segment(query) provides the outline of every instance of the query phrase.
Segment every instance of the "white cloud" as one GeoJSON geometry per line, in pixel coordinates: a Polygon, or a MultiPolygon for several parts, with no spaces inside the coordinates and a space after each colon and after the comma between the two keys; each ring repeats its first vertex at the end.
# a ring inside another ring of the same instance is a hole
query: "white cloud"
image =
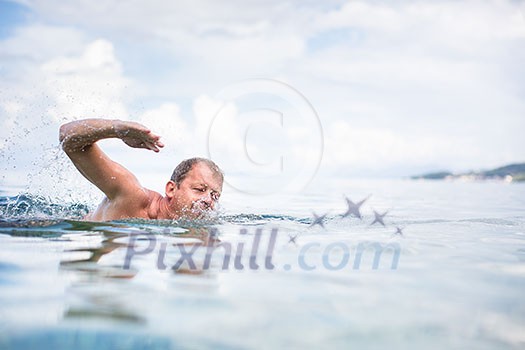
{"type": "Polygon", "coordinates": [[[423,135],[414,135],[407,133],[401,133],[388,129],[355,127],[345,121],[337,121],[327,127],[326,150],[323,162],[338,169],[347,169],[346,173],[355,173],[355,168],[378,169],[387,169],[398,164],[405,164],[411,166],[423,165],[429,159],[436,163],[445,165],[446,158],[454,151],[457,160],[453,163],[462,162],[475,155],[475,150],[469,143],[469,139],[456,140],[452,137],[440,135],[433,136],[423,135]]]}
{"type": "Polygon", "coordinates": [[[371,43],[378,44],[385,44],[386,39],[392,40],[392,44],[410,45],[417,44],[418,49],[439,46],[450,46],[456,49],[474,50],[478,51],[484,48],[482,44],[497,39],[521,39],[525,37],[525,24],[519,10],[518,4],[508,1],[451,1],[429,2],[420,1],[390,2],[380,2],[348,1],[339,9],[322,14],[316,18],[315,26],[320,30],[339,28],[353,28],[365,31],[370,38],[371,43]],[[467,41],[470,45],[466,46],[467,41]]]}
{"type": "Polygon", "coordinates": [[[124,88],[131,82],[122,75],[121,65],[114,55],[113,45],[108,41],[101,38],[86,45],[81,55],[69,57],[64,56],[55,58],[43,64],[42,69],[45,79],[45,89],[56,101],[56,105],[49,109],[48,113],[59,121],[90,117],[122,118],[127,119],[128,113],[124,104],[124,88]]]}
{"type": "MultiPolygon", "coordinates": [[[[186,156],[207,155],[208,131],[215,112],[223,106],[226,112],[213,137],[213,145],[231,164],[239,161],[233,155],[243,149],[243,125],[237,120],[238,106],[226,105],[218,98],[210,97],[232,81],[256,76],[280,79],[302,92],[317,110],[325,130],[326,151],[322,166],[333,170],[351,166],[357,172],[385,166],[409,168],[418,164],[476,167],[523,160],[520,151],[525,145],[519,131],[525,128],[523,95],[525,22],[519,4],[512,1],[376,2],[353,1],[307,2],[254,1],[249,4],[240,1],[152,2],[129,2],[124,6],[118,1],[96,2],[82,1],[24,1],[32,11],[33,23],[15,30],[13,36],[0,42],[2,98],[0,102],[3,126],[12,130],[16,119],[21,129],[40,124],[40,119],[55,128],[58,120],[96,116],[137,119],[165,135],[172,162],[186,156]],[[59,23],[54,27],[43,23],[59,23]]],[[[254,142],[269,130],[253,133],[249,150],[254,157],[267,161],[283,147],[298,158],[315,162],[311,146],[303,141],[304,126],[300,120],[284,132],[288,144],[273,143],[266,149],[254,142]]],[[[55,142],[56,135],[46,131],[46,135],[55,142]]],[[[3,141],[9,131],[1,130],[3,141]]],[[[128,154],[120,145],[115,150],[128,154]]]]}
{"type": "Polygon", "coordinates": [[[180,107],[176,104],[171,102],[167,102],[154,109],[144,112],[138,119],[139,122],[151,128],[153,132],[161,136],[164,143],[168,145],[173,144],[180,144],[191,140],[188,136],[188,127],[181,115],[180,107]]]}
{"type": "Polygon", "coordinates": [[[270,66],[277,66],[285,60],[299,57],[303,49],[303,38],[293,33],[298,30],[288,22],[289,13],[294,10],[292,4],[287,5],[277,1],[271,2],[254,2],[249,5],[243,2],[219,2],[211,1],[179,2],[153,1],[148,3],[134,2],[128,3],[123,7],[119,1],[109,1],[102,4],[80,1],[74,2],[52,1],[27,1],[28,5],[43,18],[72,25],[79,25],[95,30],[103,29],[126,41],[130,35],[136,40],[153,43],[168,48],[172,55],[182,59],[185,67],[194,67],[201,64],[209,65],[208,69],[218,68],[223,71],[226,66],[230,72],[241,69],[246,75],[253,71],[254,67],[266,68],[270,66]]]}
{"type": "Polygon", "coordinates": [[[0,57],[4,63],[8,62],[12,64],[14,60],[21,60],[23,63],[44,61],[56,56],[77,54],[83,47],[86,37],[81,31],[70,27],[64,27],[39,24],[31,24],[31,25],[19,27],[15,29],[13,35],[3,40],[0,46],[0,57]]]}
{"type": "Polygon", "coordinates": [[[243,156],[244,144],[244,139],[240,125],[237,107],[233,104],[222,100],[205,95],[202,95],[194,100],[193,109],[195,118],[194,141],[193,145],[195,153],[205,156],[210,156],[224,167],[236,169],[241,169],[239,162],[245,160],[243,156]]]}
{"type": "Polygon", "coordinates": [[[5,69],[1,73],[3,78],[0,82],[2,97],[0,101],[1,130],[0,135],[3,141],[2,160],[5,175],[18,183],[30,183],[35,193],[42,193],[46,188],[53,187],[45,194],[59,196],[63,193],[67,198],[72,193],[64,194],[64,187],[57,188],[57,182],[77,181],[80,177],[58,149],[58,129],[60,122],[85,117],[101,116],[113,118],[126,118],[127,114],[124,102],[126,98],[125,86],[130,82],[123,77],[120,63],[114,54],[112,43],[102,39],[89,41],[76,30],[68,28],[39,25],[20,28],[11,36],[0,43],[0,56],[5,69]],[[51,178],[63,178],[59,181],[47,181],[51,178]],[[63,173],[56,173],[59,168],[63,173]]]}

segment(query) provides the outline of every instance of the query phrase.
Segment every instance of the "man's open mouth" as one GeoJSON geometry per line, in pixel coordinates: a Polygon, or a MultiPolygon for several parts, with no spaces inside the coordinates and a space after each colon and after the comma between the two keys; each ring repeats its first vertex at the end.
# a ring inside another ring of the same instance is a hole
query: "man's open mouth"
{"type": "Polygon", "coordinates": [[[213,210],[206,202],[202,201],[199,200],[192,203],[191,209],[191,213],[197,217],[202,217],[207,215],[214,211],[213,210]]]}

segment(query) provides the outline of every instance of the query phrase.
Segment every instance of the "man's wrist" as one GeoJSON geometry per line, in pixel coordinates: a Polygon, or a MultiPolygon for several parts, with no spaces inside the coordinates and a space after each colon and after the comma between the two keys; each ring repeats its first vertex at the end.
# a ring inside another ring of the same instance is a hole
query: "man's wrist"
{"type": "Polygon", "coordinates": [[[111,121],[111,129],[114,135],[114,137],[121,138],[126,136],[129,131],[129,128],[125,122],[121,120],[115,119],[111,121]]]}

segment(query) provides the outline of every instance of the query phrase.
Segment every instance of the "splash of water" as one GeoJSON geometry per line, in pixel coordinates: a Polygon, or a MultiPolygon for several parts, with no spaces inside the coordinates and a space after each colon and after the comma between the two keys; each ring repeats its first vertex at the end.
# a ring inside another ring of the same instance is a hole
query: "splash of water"
{"type": "Polygon", "coordinates": [[[46,197],[27,193],[23,193],[16,196],[7,197],[0,197],[0,222],[6,222],[10,224],[17,221],[34,220],[46,220],[69,219],[79,220],[85,216],[89,211],[89,207],[81,203],[70,203],[68,204],[55,202],[46,197]]]}

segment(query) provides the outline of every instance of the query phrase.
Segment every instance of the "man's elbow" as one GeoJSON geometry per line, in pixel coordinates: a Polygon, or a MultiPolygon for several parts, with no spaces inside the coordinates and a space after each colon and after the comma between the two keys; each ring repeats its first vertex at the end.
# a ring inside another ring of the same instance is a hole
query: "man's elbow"
{"type": "Polygon", "coordinates": [[[66,137],[67,133],[67,124],[64,124],[60,126],[59,131],[59,141],[63,146],[63,143],[66,137]]]}
{"type": "Polygon", "coordinates": [[[74,122],[70,122],[64,124],[60,126],[59,131],[59,141],[63,150],[67,153],[67,152],[72,150],[71,143],[71,137],[73,133],[72,127],[74,122]]]}

